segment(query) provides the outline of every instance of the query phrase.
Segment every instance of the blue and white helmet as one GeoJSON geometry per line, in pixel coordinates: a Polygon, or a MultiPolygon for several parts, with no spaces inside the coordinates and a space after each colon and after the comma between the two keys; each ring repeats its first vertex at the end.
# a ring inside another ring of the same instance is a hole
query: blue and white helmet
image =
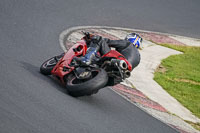
{"type": "Polygon", "coordinates": [[[131,42],[136,48],[142,48],[142,39],[139,34],[133,33],[128,34],[125,38],[125,40],[127,40],[131,42]]]}

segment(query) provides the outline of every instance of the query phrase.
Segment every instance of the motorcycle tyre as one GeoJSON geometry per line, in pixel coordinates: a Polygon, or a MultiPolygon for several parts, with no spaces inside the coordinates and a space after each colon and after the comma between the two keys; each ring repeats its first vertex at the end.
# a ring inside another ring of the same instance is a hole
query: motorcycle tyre
{"type": "Polygon", "coordinates": [[[54,65],[49,66],[47,65],[48,63],[49,62],[53,60],[55,60],[55,62],[56,62],[55,58],[56,57],[53,57],[49,59],[42,64],[40,68],[40,72],[45,75],[51,75],[51,71],[52,71],[56,64],[56,63],[54,65]]]}
{"type": "Polygon", "coordinates": [[[63,53],[59,55],[51,58],[46,61],[42,64],[40,68],[40,72],[45,75],[51,75],[51,72],[59,60],[63,57],[65,53],[63,53]],[[46,66],[48,62],[52,61],[50,60],[54,60],[55,62],[52,66],[52,63],[50,66],[46,66]]]}
{"type": "Polygon", "coordinates": [[[108,76],[105,70],[100,68],[95,68],[92,70],[98,71],[98,74],[92,78],[82,83],[78,84],[74,84],[73,85],[72,80],[76,78],[74,74],[71,74],[67,77],[66,82],[66,87],[69,95],[74,96],[72,97],[89,96],[96,93],[107,84],[108,80],[108,76]]]}

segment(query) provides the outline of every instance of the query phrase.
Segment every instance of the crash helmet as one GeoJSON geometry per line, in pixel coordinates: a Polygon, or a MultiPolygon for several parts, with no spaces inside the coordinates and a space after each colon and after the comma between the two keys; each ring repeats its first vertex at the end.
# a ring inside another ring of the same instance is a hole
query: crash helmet
{"type": "Polygon", "coordinates": [[[135,33],[132,33],[128,34],[125,38],[125,40],[127,40],[131,42],[131,44],[132,44],[137,48],[142,48],[142,39],[139,34],[135,33]]]}

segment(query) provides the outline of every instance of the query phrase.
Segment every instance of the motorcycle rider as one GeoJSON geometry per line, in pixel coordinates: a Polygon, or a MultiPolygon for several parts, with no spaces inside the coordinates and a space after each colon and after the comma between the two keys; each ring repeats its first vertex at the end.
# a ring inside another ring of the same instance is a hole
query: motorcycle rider
{"type": "Polygon", "coordinates": [[[101,56],[109,52],[112,49],[109,47],[113,47],[114,48],[126,58],[132,65],[132,69],[136,67],[139,63],[140,61],[140,54],[137,48],[141,48],[142,46],[142,38],[138,35],[140,34],[132,33],[127,35],[124,40],[111,40],[107,38],[102,38],[102,37],[97,35],[95,36],[89,37],[90,35],[88,32],[85,37],[85,38],[88,48],[86,53],[85,56],[79,57],[81,58],[75,57],[75,59],[76,61],[81,64],[86,66],[92,64],[93,60],[97,57],[97,52],[99,52],[101,56]]]}

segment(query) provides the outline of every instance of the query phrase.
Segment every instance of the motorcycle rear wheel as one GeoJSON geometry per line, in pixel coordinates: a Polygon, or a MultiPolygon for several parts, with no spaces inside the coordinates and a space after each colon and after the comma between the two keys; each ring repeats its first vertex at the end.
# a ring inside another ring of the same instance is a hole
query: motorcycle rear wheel
{"type": "Polygon", "coordinates": [[[92,71],[91,77],[89,79],[83,80],[77,79],[75,75],[74,74],[70,74],[67,78],[66,76],[66,87],[68,91],[68,92],[71,96],[78,97],[88,95],[86,96],[91,95],[97,93],[99,89],[103,88],[107,83],[108,81],[108,76],[105,70],[100,68],[94,68],[90,71],[92,71]]]}

